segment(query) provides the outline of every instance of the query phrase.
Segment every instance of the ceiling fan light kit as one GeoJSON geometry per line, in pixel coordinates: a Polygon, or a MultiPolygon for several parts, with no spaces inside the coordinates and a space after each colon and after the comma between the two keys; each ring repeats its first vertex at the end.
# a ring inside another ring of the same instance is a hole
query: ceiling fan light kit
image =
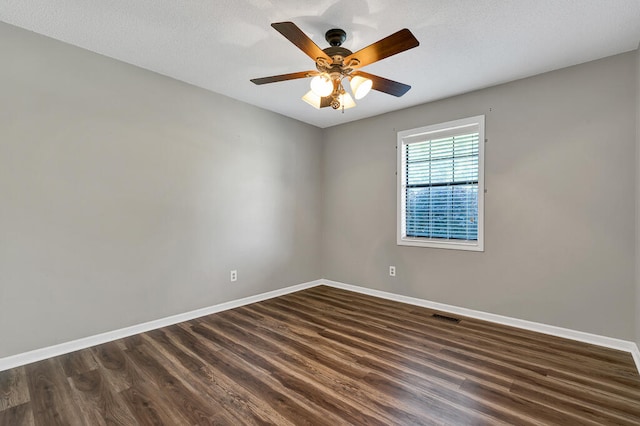
{"type": "Polygon", "coordinates": [[[305,94],[302,98],[302,100],[317,109],[320,109],[322,104],[322,97],[313,92],[313,90],[311,90],[305,94]]]}
{"type": "Polygon", "coordinates": [[[325,73],[313,77],[310,83],[310,87],[313,92],[317,95],[321,97],[325,97],[330,95],[334,89],[334,85],[329,75],[325,73]]]}
{"type": "Polygon", "coordinates": [[[358,100],[364,98],[368,94],[371,89],[373,84],[373,80],[357,75],[351,78],[350,82],[351,90],[354,95],[355,99],[358,100]]]}
{"type": "Polygon", "coordinates": [[[340,104],[337,108],[347,109],[357,106],[354,100],[350,94],[345,92],[339,96],[338,100],[340,104]]]}
{"type": "Polygon", "coordinates": [[[274,28],[311,58],[315,63],[317,71],[307,71],[254,79],[250,81],[258,85],[295,79],[312,77],[310,84],[311,90],[302,97],[304,101],[318,109],[330,106],[334,109],[347,109],[356,106],[354,99],[360,100],[366,96],[371,89],[399,97],[405,94],[411,86],[360,71],[361,67],[418,46],[419,42],[408,29],[401,30],[354,53],[340,45],[346,40],[346,33],[340,29],[332,29],[326,32],[325,39],[332,46],[322,50],[292,22],[272,23],[274,28]],[[344,79],[348,80],[353,97],[345,89],[342,83],[344,79]]]}

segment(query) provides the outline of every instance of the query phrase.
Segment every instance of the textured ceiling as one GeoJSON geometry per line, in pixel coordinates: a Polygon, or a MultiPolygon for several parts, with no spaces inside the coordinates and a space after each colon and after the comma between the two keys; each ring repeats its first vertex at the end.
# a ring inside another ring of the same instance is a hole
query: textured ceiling
{"type": "Polygon", "coordinates": [[[635,49],[640,41],[640,0],[225,0],[1,0],[0,21],[20,27],[241,100],[320,127],[326,127],[407,107],[635,49]],[[271,27],[270,22],[293,21],[322,48],[328,47],[323,35],[326,30],[337,27],[347,31],[346,48],[356,51],[402,28],[409,28],[420,42],[421,46],[363,68],[368,72],[411,85],[412,89],[402,99],[373,91],[354,108],[343,112],[330,109],[316,110],[299,99],[308,91],[308,79],[257,86],[248,81],[252,78],[314,69],[312,61],[271,27]]]}

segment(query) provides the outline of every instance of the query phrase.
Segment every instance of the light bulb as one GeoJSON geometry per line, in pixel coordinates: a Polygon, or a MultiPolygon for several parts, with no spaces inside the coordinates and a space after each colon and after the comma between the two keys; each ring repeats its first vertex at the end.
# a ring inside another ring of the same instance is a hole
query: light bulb
{"type": "Polygon", "coordinates": [[[321,74],[316,76],[311,80],[310,85],[312,91],[317,95],[321,97],[325,97],[329,95],[333,92],[334,87],[330,77],[326,74],[321,74]]]}
{"type": "Polygon", "coordinates": [[[353,76],[350,82],[351,89],[354,95],[357,100],[361,99],[367,95],[371,89],[373,83],[371,79],[365,78],[361,76],[353,76]]]}

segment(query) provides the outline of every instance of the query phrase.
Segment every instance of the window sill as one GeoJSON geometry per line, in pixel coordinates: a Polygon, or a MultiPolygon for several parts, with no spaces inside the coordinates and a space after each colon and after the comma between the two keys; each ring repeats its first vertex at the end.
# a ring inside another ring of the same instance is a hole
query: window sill
{"type": "Polygon", "coordinates": [[[481,241],[467,242],[459,240],[455,240],[451,241],[435,239],[403,237],[397,240],[397,245],[402,246],[409,246],[458,250],[473,251],[484,252],[483,242],[481,241]]]}

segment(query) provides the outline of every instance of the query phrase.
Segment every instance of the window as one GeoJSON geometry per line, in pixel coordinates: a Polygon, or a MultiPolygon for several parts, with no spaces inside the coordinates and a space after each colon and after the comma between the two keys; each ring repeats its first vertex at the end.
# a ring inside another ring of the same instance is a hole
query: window
{"type": "Polygon", "coordinates": [[[397,245],[403,245],[483,251],[484,149],[484,115],[405,131],[398,132],[398,226],[397,245]]]}

